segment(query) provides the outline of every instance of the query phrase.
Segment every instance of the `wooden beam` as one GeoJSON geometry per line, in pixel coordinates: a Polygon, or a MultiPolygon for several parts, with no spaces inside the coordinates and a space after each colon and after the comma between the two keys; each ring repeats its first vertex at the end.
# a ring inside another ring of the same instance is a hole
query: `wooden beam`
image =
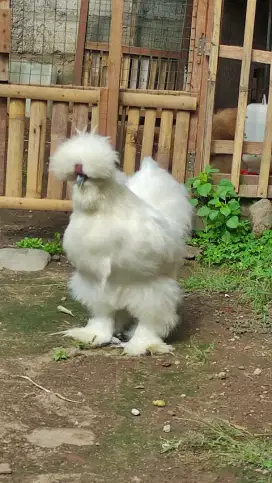
{"type": "Polygon", "coordinates": [[[170,109],[177,110],[184,110],[195,111],[197,106],[197,98],[189,95],[173,96],[167,94],[163,96],[155,94],[148,94],[141,92],[133,93],[129,92],[120,92],[120,103],[124,106],[130,106],[142,108],[170,109]]]}
{"type": "Polygon", "coordinates": [[[122,54],[122,26],[123,16],[124,0],[112,0],[112,11],[109,46],[108,71],[108,98],[107,121],[107,134],[111,139],[113,147],[116,147],[117,130],[118,120],[119,98],[120,77],[122,54]]]}
{"type": "MultiPolygon", "coordinates": [[[[242,197],[253,198],[258,198],[258,189],[259,175],[240,175],[240,184],[239,188],[238,195],[242,197]]],[[[215,184],[218,184],[222,179],[226,179],[231,180],[231,175],[227,174],[213,174],[213,180],[215,184]]],[[[268,198],[272,198],[272,175],[269,178],[269,183],[267,195],[268,198]]]]}
{"type": "Polygon", "coordinates": [[[217,74],[219,46],[220,38],[221,20],[223,0],[215,0],[213,22],[213,27],[211,45],[211,51],[209,59],[209,68],[207,86],[206,103],[205,116],[202,161],[202,166],[210,165],[211,144],[214,109],[215,93],[217,74]]]}
{"type": "Polygon", "coordinates": [[[241,161],[243,145],[244,129],[248,97],[249,81],[252,51],[252,47],[254,30],[255,20],[256,4],[257,0],[247,0],[247,6],[245,27],[243,49],[243,56],[241,70],[239,91],[238,106],[237,118],[235,134],[231,179],[235,189],[237,192],[239,189],[239,182],[241,161]]]}
{"type": "Polygon", "coordinates": [[[43,100],[47,100],[63,102],[87,103],[97,104],[99,97],[99,89],[93,90],[76,89],[57,87],[36,86],[30,85],[0,84],[0,97],[7,98],[28,99],[43,100]]]}
{"type": "MultiPolygon", "coordinates": [[[[211,153],[214,154],[233,154],[234,150],[234,141],[214,140],[212,142],[211,149],[211,153]]],[[[243,142],[242,154],[261,155],[263,151],[263,143],[259,142],[243,142]]]]}
{"type": "Polygon", "coordinates": [[[4,196],[0,196],[0,208],[1,208],[32,210],[61,211],[72,211],[72,202],[69,200],[58,200],[31,198],[9,197],[4,196]]]}
{"type": "MultiPolygon", "coordinates": [[[[221,58],[237,60],[242,60],[243,56],[244,48],[238,46],[220,45],[219,52],[219,57],[221,58]]],[[[252,49],[252,53],[251,58],[252,62],[260,63],[265,64],[272,64],[272,52],[260,50],[252,49]]],[[[206,54],[210,56],[210,44],[206,46],[206,54]]]]}
{"type": "MultiPolygon", "coordinates": [[[[8,81],[9,54],[11,38],[11,12],[9,8],[9,0],[0,0],[0,81],[1,85],[6,84],[8,81]]],[[[5,185],[6,157],[7,126],[8,122],[7,103],[7,97],[3,98],[0,98],[0,195],[4,195],[5,185]]]]}
{"type": "MultiPolygon", "coordinates": [[[[181,58],[181,52],[173,51],[169,50],[153,49],[144,48],[140,47],[129,46],[122,45],[121,48],[122,54],[142,56],[153,57],[163,58],[170,59],[177,59],[177,60],[181,58]]],[[[87,41],[86,40],[85,49],[86,50],[104,52],[109,52],[109,44],[107,43],[87,41]]]]}
{"type": "Polygon", "coordinates": [[[74,85],[82,85],[82,75],[83,67],[84,53],[86,33],[88,16],[89,4],[89,0],[81,0],[80,13],[78,28],[77,46],[75,55],[74,72],[74,85]]]}
{"type": "Polygon", "coordinates": [[[263,145],[263,150],[260,171],[258,190],[258,197],[266,197],[268,189],[269,176],[271,164],[272,135],[272,66],[270,66],[270,72],[269,93],[267,109],[266,125],[265,130],[265,137],[263,145]]]}

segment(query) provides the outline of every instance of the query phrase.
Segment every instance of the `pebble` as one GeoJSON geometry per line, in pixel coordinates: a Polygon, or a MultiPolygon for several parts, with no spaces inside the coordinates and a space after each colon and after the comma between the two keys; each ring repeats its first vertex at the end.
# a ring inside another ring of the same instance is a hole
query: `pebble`
{"type": "Polygon", "coordinates": [[[164,407],[166,406],[166,402],[163,400],[153,400],[152,403],[154,406],[159,407],[164,407]]]}
{"type": "Polygon", "coordinates": [[[169,361],[166,361],[161,364],[163,367],[169,367],[173,364],[169,361]]]}
{"type": "Polygon", "coordinates": [[[242,366],[242,365],[237,368],[240,370],[245,370],[245,366],[242,366]]]}
{"type": "Polygon", "coordinates": [[[165,424],[163,427],[163,431],[166,433],[170,433],[171,432],[171,428],[170,424],[165,424]]]}
{"type": "Polygon", "coordinates": [[[131,413],[135,416],[139,416],[140,415],[140,411],[138,409],[134,408],[131,410],[131,413]]]}
{"type": "Polygon", "coordinates": [[[52,256],[52,260],[56,262],[59,262],[60,260],[60,255],[55,254],[55,255],[52,256]]]}
{"type": "Polygon", "coordinates": [[[223,371],[219,372],[217,375],[216,373],[216,378],[223,380],[227,378],[227,373],[223,371]]]}
{"type": "Polygon", "coordinates": [[[61,300],[61,302],[64,302],[68,299],[66,297],[62,297],[61,300]]]}
{"type": "Polygon", "coordinates": [[[12,472],[11,468],[9,464],[10,463],[0,463],[0,474],[11,474],[12,472]]]}
{"type": "Polygon", "coordinates": [[[256,368],[253,373],[255,375],[260,375],[262,372],[263,371],[259,368],[256,368]]]}

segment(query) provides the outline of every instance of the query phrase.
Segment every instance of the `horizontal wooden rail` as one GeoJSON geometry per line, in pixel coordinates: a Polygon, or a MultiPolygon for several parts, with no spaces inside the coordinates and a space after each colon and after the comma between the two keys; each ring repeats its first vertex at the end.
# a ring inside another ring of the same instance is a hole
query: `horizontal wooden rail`
{"type": "MultiPolygon", "coordinates": [[[[213,154],[233,154],[234,148],[234,141],[214,140],[212,141],[211,152],[213,154]]],[[[247,141],[243,143],[243,154],[260,155],[262,154],[263,150],[263,143],[261,142],[247,142],[247,141]]]]}
{"type": "Polygon", "coordinates": [[[62,87],[51,87],[27,85],[0,84],[0,97],[9,98],[29,99],[64,102],[87,103],[98,104],[100,94],[99,89],[93,90],[86,89],[68,88],[66,89],[62,87]]]}
{"type": "MultiPolygon", "coordinates": [[[[122,54],[128,54],[141,56],[154,57],[165,58],[176,59],[180,59],[183,53],[176,51],[172,52],[174,51],[155,49],[151,49],[139,47],[131,47],[123,45],[122,48],[122,54]]],[[[87,41],[85,45],[85,50],[88,50],[104,52],[109,52],[109,43],[87,41]]]]}
{"type": "MultiPolygon", "coordinates": [[[[219,50],[219,57],[221,58],[237,60],[242,60],[243,56],[243,47],[238,46],[220,45],[219,50]]],[[[252,52],[252,61],[257,63],[270,64],[272,63],[272,52],[268,51],[259,50],[253,49],[252,52]]],[[[206,48],[206,55],[210,56],[211,48],[210,43],[207,43],[206,48]]]]}
{"type": "Polygon", "coordinates": [[[195,111],[197,107],[197,98],[186,95],[176,96],[167,95],[163,96],[155,94],[136,93],[124,92],[120,92],[120,103],[124,106],[128,106],[150,108],[177,110],[195,111]]]}
{"type": "Polygon", "coordinates": [[[38,211],[42,210],[55,211],[72,211],[72,202],[69,200],[42,199],[11,197],[0,196],[0,208],[19,209],[38,211]]]}
{"type": "MultiPolygon", "coordinates": [[[[238,195],[242,197],[253,198],[258,198],[258,191],[259,175],[240,175],[240,184],[239,188],[238,195]]],[[[231,174],[213,174],[213,180],[215,184],[218,184],[222,179],[226,179],[231,180],[231,174]]],[[[268,194],[268,198],[272,198],[272,176],[270,176],[269,179],[268,194]]]]}
{"type": "Polygon", "coordinates": [[[194,93],[195,92],[190,92],[178,90],[164,90],[146,89],[143,91],[139,91],[139,89],[130,89],[132,88],[127,89],[121,88],[119,93],[130,93],[130,94],[134,93],[139,94],[139,93],[144,94],[152,94],[161,95],[166,96],[164,95],[181,96],[192,97],[196,99],[198,99],[198,94],[194,93]]]}

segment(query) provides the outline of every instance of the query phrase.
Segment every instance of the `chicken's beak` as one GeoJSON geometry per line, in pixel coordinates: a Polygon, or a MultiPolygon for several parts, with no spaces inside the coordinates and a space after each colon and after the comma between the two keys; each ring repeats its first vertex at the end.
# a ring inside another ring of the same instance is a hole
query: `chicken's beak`
{"type": "Polygon", "coordinates": [[[82,174],[78,174],[76,180],[76,182],[78,187],[82,187],[82,186],[84,183],[86,179],[86,176],[82,174]]]}

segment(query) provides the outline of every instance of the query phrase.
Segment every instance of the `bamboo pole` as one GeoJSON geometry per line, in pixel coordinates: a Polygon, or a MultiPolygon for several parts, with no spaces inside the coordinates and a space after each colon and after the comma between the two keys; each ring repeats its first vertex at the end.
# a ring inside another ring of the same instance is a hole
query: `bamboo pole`
{"type": "Polygon", "coordinates": [[[71,136],[73,136],[77,134],[77,130],[82,131],[87,130],[88,124],[88,114],[89,108],[88,104],[74,104],[73,109],[72,119],[71,130],[71,136]]]}
{"type": "Polygon", "coordinates": [[[31,101],[30,114],[29,140],[28,147],[27,175],[26,198],[40,198],[42,193],[42,181],[44,166],[45,140],[46,136],[47,105],[47,101],[31,101]]]}
{"type": "Polygon", "coordinates": [[[160,128],[158,148],[157,159],[158,164],[164,169],[168,170],[170,162],[171,141],[172,139],[173,117],[173,111],[167,110],[163,110],[161,117],[161,124],[160,128]]]}
{"type": "Polygon", "coordinates": [[[175,130],[174,143],[172,165],[172,174],[177,181],[181,183],[185,181],[187,154],[188,137],[189,133],[190,113],[188,112],[183,112],[181,111],[177,113],[175,130]]]}
{"type": "Polygon", "coordinates": [[[154,89],[155,85],[157,71],[158,65],[158,60],[156,59],[152,59],[151,62],[149,78],[148,85],[148,89],[154,89]]]}
{"type": "Polygon", "coordinates": [[[153,152],[154,137],[155,131],[155,127],[156,117],[157,111],[154,109],[147,109],[145,114],[145,118],[143,134],[142,146],[141,155],[141,162],[145,157],[152,156],[153,152]]]}
{"type": "Polygon", "coordinates": [[[0,208],[18,209],[31,210],[37,210],[60,211],[72,211],[72,202],[69,200],[60,200],[32,198],[13,197],[7,196],[0,196],[0,208]]]}
{"type": "MultiPolygon", "coordinates": [[[[11,11],[9,8],[9,0],[0,0],[0,43],[1,47],[0,52],[0,83],[8,83],[9,54],[10,50],[11,36],[11,11]]],[[[7,129],[8,121],[7,102],[7,98],[0,98],[0,195],[4,194],[5,182],[6,160],[6,151],[7,129]]]]}
{"type": "Polygon", "coordinates": [[[138,75],[139,62],[139,58],[137,57],[133,57],[131,63],[131,69],[130,88],[132,89],[136,89],[137,85],[138,75]]]}
{"type": "Polygon", "coordinates": [[[120,102],[123,106],[127,106],[162,109],[182,110],[186,110],[195,111],[197,106],[197,98],[192,96],[186,95],[175,96],[164,94],[166,95],[154,94],[149,94],[138,92],[139,93],[127,92],[120,92],[120,102]]]}
{"type": "Polygon", "coordinates": [[[24,146],[25,115],[25,100],[11,99],[9,106],[9,121],[8,144],[6,179],[6,186],[5,193],[7,197],[14,197],[22,195],[22,172],[23,168],[24,146]]]}
{"type": "Polygon", "coordinates": [[[3,84],[0,84],[0,97],[9,98],[43,100],[47,100],[63,102],[89,103],[96,104],[99,99],[99,89],[87,89],[55,87],[50,86],[50,87],[45,86],[29,85],[3,84]]]}
{"type": "Polygon", "coordinates": [[[233,160],[232,167],[231,180],[237,192],[239,188],[240,170],[243,146],[244,128],[247,105],[250,69],[251,64],[252,48],[254,29],[255,22],[256,2],[258,0],[247,0],[247,6],[245,28],[243,48],[243,56],[241,70],[239,93],[237,118],[235,134],[233,160]]]}
{"type": "Polygon", "coordinates": [[[218,58],[220,37],[221,21],[222,10],[223,0],[215,0],[213,23],[213,27],[211,45],[211,51],[209,61],[209,69],[207,85],[206,106],[204,130],[203,149],[203,156],[202,165],[205,166],[210,163],[211,147],[212,134],[212,130],[214,107],[216,83],[218,63],[218,58]]]}
{"type": "Polygon", "coordinates": [[[265,137],[263,145],[263,150],[260,171],[258,189],[258,197],[267,197],[269,178],[271,162],[272,137],[272,66],[270,66],[269,96],[268,100],[265,133],[265,137]]]}
{"type": "Polygon", "coordinates": [[[140,109],[131,108],[129,111],[128,116],[127,129],[125,141],[124,160],[124,172],[129,175],[132,175],[135,171],[136,155],[137,143],[136,145],[138,129],[140,117],[140,109]]]}
{"type": "Polygon", "coordinates": [[[87,25],[88,17],[89,4],[89,0],[81,0],[80,5],[80,12],[78,28],[77,44],[75,57],[74,72],[74,84],[81,85],[82,81],[82,71],[84,55],[85,40],[86,34],[87,25]]]}
{"type": "Polygon", "coordinates": [[[124,55],[122,61],[122,72],[120,82],[120,87],[123,88],[128,88],[129,78],[130,71],[130,67],[131,57],[128,55],[124,55]]]}
{"type": "Polygon", "coordinates": [[[92,131],[97,130],[98,132],[99,120],[99,110],[98,106],[92,106],[91,115],[91,129],[92,131]]]}
{"type": "MultiPolygon", "coordinates": [[[[52,156],[56,150],[59,145],[67,138],[68,120],[68,103],[54,103],[52,109],[51,137],[50,152],[50,156],[52,156]]],[[[54,174],[50,170],[48,175],[47,194],[47,198],[52,199],[61,199],[63,191],[63,182],[55,178],[54,174]]]]}
{"type": "Polygon", "coordinates": [[[158,87],[159,89],[164,90],[166,81],[167,71],[167,61],[161,61],[160,59],[159,64],[159,70],[158,87]]]}

